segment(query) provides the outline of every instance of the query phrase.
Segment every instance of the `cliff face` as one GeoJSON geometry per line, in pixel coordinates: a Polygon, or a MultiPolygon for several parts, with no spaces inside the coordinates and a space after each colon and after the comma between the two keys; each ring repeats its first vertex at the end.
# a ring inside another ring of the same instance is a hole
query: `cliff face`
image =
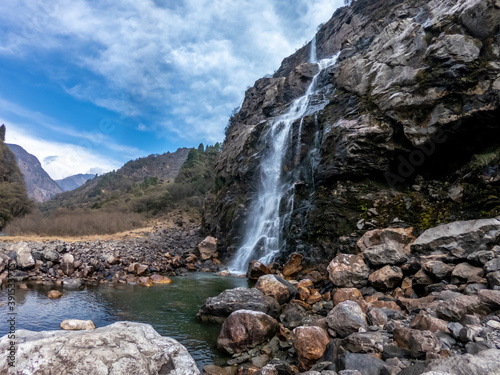
{"type": "Polygon", "coordinates": [[[64,192],[73,190],[83,185],[87,181],[97,176],[94,174],[78,174],[76,175],[70,176],[60,180],[55,181],[61,189],[64,192]]]}
{"type": "Polygon", "coordinates": [[[7,144],[11,151],[15,154],[18,165],[24,178],[29,197],[38,202],[44,202],[49,200],[57,194],[61,193],[62,190],[59,186],[46,172],[39,161],[34,155],[30,154],[20,146],[13,144],[7,144]]]}
{"type": "MultiPolygon", "coordinates": [[[[357,0],[351,6],[337,10],[330,21],[321,27],[316,36],[317,58],[322,59],[340,52],[337,64],[321,72],[316,84],[327,106],[311,104],[303,117],[293,124],[281,169],[281,179],[290,179],[294,187],[293,210],[283,226],[281,258],[297,250],[311,259],[327,259],[339,251],[350,252],[352,239],[367,229],[392,225],[414,226],[418,232],[440,223],[465,218],[489,217],[500,215],[500,46],[500,2],[491,0],[377,1],[357,0]]],[[[227,258],[241,245],[249,218],[251,202],[256,198],[262,178],[261,162],[270,148],[269,131],[294,100],[304,94],[318,70],[317,65],[309,63],[311,45],[307,45],[284,61],[273,77],[260,79],[247,91],[240,111],[231,119],[223,149],[216,164],[216,190],[206,201],[204,218],[206,231],[218,237],[220,250],[227,258]]],[[[282,215],[288,208],[282,207],[282,215]]]]}

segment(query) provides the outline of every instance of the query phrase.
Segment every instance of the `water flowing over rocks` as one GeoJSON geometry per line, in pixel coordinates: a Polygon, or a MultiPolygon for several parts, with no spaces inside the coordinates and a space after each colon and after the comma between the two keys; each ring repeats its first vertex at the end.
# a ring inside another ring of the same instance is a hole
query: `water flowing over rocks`
{"type": "MultiPolygon", "coordinates": [[[[16,362],[16,367],[9,367],[6,361],[0,361],[0,373],[5,374],[31,373],[36,374],[121,374],[174,374],[196,375],[200,373],[193,359],[182,345],[170,338],[160,336],[150,325],[130,322],[118,322],[111,325],[90,331],[53,331],[35,332],[20,330],[16,332],[17,345],[16,362]]],[[[0,339],[0,347],[3,353],[7,352],[9,344],[9,339],[5,336],[0,339]]]]}

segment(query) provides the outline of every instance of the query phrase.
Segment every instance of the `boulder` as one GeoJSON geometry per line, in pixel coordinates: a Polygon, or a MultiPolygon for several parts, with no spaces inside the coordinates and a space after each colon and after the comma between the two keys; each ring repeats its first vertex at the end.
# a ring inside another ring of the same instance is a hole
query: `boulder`
{"type": "Polygon", "coordinates": [[[271,273],[270,269],[260,262],[256,260],[252,260],[249,264],[248,270],[246,276],[249,280],[258,280],[260,276],[266,275],[271,273]]]}
{"type": "Polygon", "coordinates": [[[56,290],[50,290],[47,295],[48,298],[51,299],[57,299],[62,297],[62,293],[60,291],[56,290]]]}
{"type": "Polygon", "coordinates": [[[413,228],[389,228],[385,229],[377,229],[365,233],[357,243],[357,247],[363,254],[365,259],[371,264],[375,266],[390,265],[395,265],[400,264],[406,261],[410,252],[409,244],[415,239],[412,235],[413,228]]]}
{"type": "Polygon", "coordinates": [[[429,364],[427,371],[442,372],[457,375],[500,375],[500,350],[496,349],[490,349],[482,351],[475,355],[469,354],[459,355],[434,361],[429,364]]]}
{"type": "Polygon", "coordinates": [[[254,287],[259,290],[265,295],[272,297],[278,301],[278,303],[282,304],[286,303],[297,294],[297,289],[291,284],[289,282],[278,276],[272,275],[265,275],[260,277],[254,287]]]}
{"type": "Polygon", "coordinates": [[[150,277],[146,277],[145,276],[141,277],[138,277],[136,281],[138,283],[136,284],[142,285],[148,287],[154,286],[153,285],[153,283],[150,277]]]}
{"type": "Polygon", "coordinates": [[[275,319],[262,312],[246,310],[239,310],[232,313],[224,322],[217,340],[218,348],[230,354],[239,353],[247,350],[265,342],[274,336],[279,325],[275,319]]]}
{"type": "Polygon", "coordinates": [[[339,358],[337,370],[341,372],[344,370],[355,370],[359,371],[362,375],[379,375],[386,374],[385,370],[387,365],[384,361],[369,354],[353,353],[346,352],[339,358]]]}
{"type": "Polygon", "coordinates": [[[489,310],[486,304],[477,296],[458,295],[460,296],[455,297],[439,303],[436,309],[436,313],[439,318],[449,321],[459,321],[464,315],[469,314],[487,314],[489,310]]]}
{"type": "Polygon", "coordinates": [[[42,256],[43,260],[48,261],[55,263],[59,261],[59,255],[56,251],[48,249],[47,249],[43,251],[42,256]]]}
{"type": "Polygon", "coordinates": [[[397,327],[393,333],[393,340],[401,347],[409,350],[410,353],[413,358],[420,358],[425,357],[427,353],[438,353],[441,349],[441,343],[433,332],[425,330],[423,331],[409,328],[397,327]]]}
{"type": "Polygon", "coordinates": [[[216,255],[217,251],[217,239],[213,237],[209,236],[207,236],[202,242],[198,244],[197,249],[199,256],[201,260],[206,260],[210,259],[216,255]]]}
{"type": "MultiPolygon", "coordinates": [[[[0,361],[0,373],[5,374],[31,373],[44,374],[94,374],[98,375],[145,374],[174,374],[195,375],[200,374],[195,362],[184,347],[176,341],[170,338],[161,336],[148,324],[129,322],[118,322],[108,326],[89,331],[55,331],[33,332],[19,329],[16,333],[17,349],[15,367],[9,367],[7,361],[0,361]]],[[[0,349],[2,353],[6,353],[10,344],[7,335],[0,339],[0,349]]]]}
{"type": "Polygon", "coordinates": [[[493,311],[499,310],[500,308],[500,292],[499,290],[495,290],[483,289],[478,292],[478,295],[481,301],[493,311]]]}
{"type": "Polygon", "coordinates": [[[336,290],[333,296],[333,301],[334,305],[336,305],[347,300],[355,301],[359,300],[363,300],[363,296],[360,291],[356,288],[341,288],[336,290]]]}
{"type": "Polygon", "coordinates": [[[366,329],[367,325],[366,316],[358,304],[352,301],[344,301],[333,308],[328,314],[326,320],[329,328],[336,332],[341,337],[345,337],[355,332],[358,332],[360,328],[366,329]]]}
{"type": "Polygon", "coordinates": [[[424,311],[420,311],[413,319],[410,325],[410,328],[421,330],[426,330],[430,331],[434,333],[440,330],[445,332],[449,332],[447,327],[447,323],[443,320],[434,317],[424,311]]]}
{"type": "Polygon", "coordinates": [[[475,277],[479,279],[484,276],[484,272],[482,268],[475,267],[466,262],[456,265],[451,275],[451,279],[452,283],[457,284],[466,283],[466,281],[475,277]]]}
{"type": "Polygon", "coordinates": [[[301,272],[302,268],[303,255],[298,253],[293,253],[295,254],[291,254],[289,261],[284,265],[282,271],[282,275],[286,278],[292,277],[296,276],[301,272]]]}
{"type": "Polygon", "coordinates": [[[314,326],[309,326],[296,327],[293,331],[293,345],[298,357],[300,370],[307,371],[316,363],[316,361],[322,357],[327,345],[330,341],[327,332],[322,328],[314,326]]]}
{"type": "Polygon", "coordinates": [[[95,327],[94,323],[90,320],[67,319],[60,323],[60,328],[64,330],[91,330],[95,329],[95,327]]]}
{"type": "Polygon", "coordinates": [[[460,259],[467,259],[468,256],[476,251],[489,250],[500,240],[500,221],[496,219],[481,219],[483,220],[463,221],[458,221],[432,228],[427,230],[415,240],[411,246],[412,253],[417,255],[440,254],[445,254],[451,258],[460,259]]]}
{"type": "Polygon", "coordinates": [[[390,266],[388,265],[370,274],[369,279],[370,283],[376,288],[381,290],[385,290],[392,289],[398,285],[403,279],[403,274],[400,268],[396,266],[390,266]]]}
{"type": "Polygon", "coordinates": [[[345,338],[342,342],[342,346],[350,352],[355,353],[380,353],[383,351],[384,343],[384,338],[380,332],[355,332],[345,338]]]}
{"type": "Polygon", "coordinates": [[[253,288],[241,288],[230,289],[226,290],[216,297],[209,297],[204,303],[202,307],[196,316],[198,320],[212,322],[222,324],[226,318],[235,311],[240,310],[250,310],[262,312],[276,318],[280,311],[280,305],[274,298],[264,295],[260,290],[253,288]]]}
{"type": "Polygon", "coordinates": [[[453,272],[453,267],[441,261],[432,260],[426,262],[422,264],[422,269],[435,280],[442,280],[447,278],[453,272]]]}
{"type": "Polygon", "coordinates": [[[339,254],[330,263],[327,269],[329,273],[329,279],[336,287],[345,288],[357,288],[366,286],[370,270],[363,260],[363,255],[339,254]]]}
{"type": "Polygon", "coordinates": [[[26,242],[19,242],[16,246],[16,260],[19,268],[23,270],[26,270],[34,268],[36,263],[34,258],[32,255],[31,250],[26,242]]]}
{"type": "Polygon", "coordinates": [[[169,278],[168,277],[156,274],[153,274],[150,278],[151,282],[154,284],[168,284],[172,282],[173,281],[169,278]]]}
{"type": "Polygon", "coordinates": [[[80,279],[63,278],[62,283],[63,287],[66,289],[78,289],[83,286],[83,281],[80,279]]]}
{"type": "Polygon", "coordinates": [[[64,274],[68,276],[72,276],[75,270],[74,258],[72,254],[68,253],[64,253],[61,260],[60,268],[64,274]]]}

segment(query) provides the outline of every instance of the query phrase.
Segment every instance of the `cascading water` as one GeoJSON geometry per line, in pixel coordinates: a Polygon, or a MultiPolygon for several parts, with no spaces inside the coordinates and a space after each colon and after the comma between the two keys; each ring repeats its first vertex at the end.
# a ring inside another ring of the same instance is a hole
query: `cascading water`
{"type": "MultiPolygon", "coordinates": [[[[311,110],[311,99],[318,94],[317,81],[322,71],[336,63],[338,55],[318,61],[316,55],[316,40],[311,41],[311,52],[310,63],[318,63],[319,71],[314,77],[305,95],[294,100],[286,112],[274,119],[265,137],[266,145],[266,150],[261,160],[260,171],[260,185],[256,196],[250,206],[243,243],[239,249],[229,267],[232,273],[241,274],[246,272],[250,260],[256,259],[265,264],[270,263],[285,244],[282,238],[282,230],[288,221],[290,215],[293,210],[295,182],[293,172],[283,173],[283,167],[285,156],[292,145],[292,125],[297,121],[313,111],[324,108],[328,101],[321,102],[322,108],[315,104],[311,110]],[[283,210],[287,214],[280,215],[283,210]]],[[[297,151],[300,147],[300,138],[298,140],[297,151]]],[[[301,120],[299,127],[303,126],[301,120]]]]}

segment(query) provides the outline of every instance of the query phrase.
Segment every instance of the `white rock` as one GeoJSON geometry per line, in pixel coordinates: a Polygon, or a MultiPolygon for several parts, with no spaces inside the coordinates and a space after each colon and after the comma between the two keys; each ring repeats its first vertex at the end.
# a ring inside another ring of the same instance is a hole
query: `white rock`
{"type": "Polygon", "coordinates": [[[91,330],[95,329],[95,327],[94,323],[90,320],[67,319],[60,323],[60,325],[61,329],[66,330],[91,330]]]}

